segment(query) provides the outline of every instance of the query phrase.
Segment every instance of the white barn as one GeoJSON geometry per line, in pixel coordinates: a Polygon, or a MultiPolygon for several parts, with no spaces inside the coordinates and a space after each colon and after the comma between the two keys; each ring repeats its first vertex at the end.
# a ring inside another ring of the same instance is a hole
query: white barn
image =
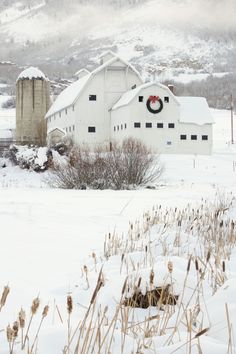
{"type": "Polygon", "coordinates": [[[93,148],[99,146],[110,148],[114,142],[121,143],[124,138],[131,137],[140,139],[154,150],[160,153],[197,154],[212,154],[212,130],[213,120],[205,98],[193,97],[176,97],[169,88],[158,83],[144,83],[140,75],[133,66],[109,50],[101,58],[101,65],[92,72],[82,69],[76,75],[79,79],[61,93],[46,114],[48,142],[54,144],[65,136],[70,136],[77,144],[85,144],[93,148]]]}

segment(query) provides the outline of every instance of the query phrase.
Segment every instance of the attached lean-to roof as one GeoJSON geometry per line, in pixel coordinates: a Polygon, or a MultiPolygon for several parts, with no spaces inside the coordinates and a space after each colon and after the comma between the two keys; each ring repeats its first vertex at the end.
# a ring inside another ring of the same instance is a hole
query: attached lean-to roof
{"type": "Polygon", "coordinates": [[[69,107],[75,103],[78,97],[82,91],[84,87],[90,78],[91,74],[87,74],[89,75],[85,76],[73,83],[61,92],[60,94],[52,105],[48,112],[47,111],[46,118],[47,118],[60,111],[69,107]]]}
{"type": "Polygon", "coordinates": [[[180,123],[190,123],[200,125],[209,124],[213,124],[214,120],[212,116],[207,102],[205,98],[201,97],[177,97],[178,100],[180,104],[180,123]]]}
{"type": "Polygon", "coordinates": [[[113,107],[112,110],[115,110],[122,107],[127,105],[131,103],[134,98],[144,89],[154,86],[157,88],[162,88],[166,90],[171,97],[172,95],[172,97],[179,106],[179,103],[176,98],[173,94],[169,89],[168,87],[158,83],[153,82],[149,82],[139,86],[136,88],[126,92],[121,97],[116,103],[113,107]]]}
{"type": "Polygon", "coordinates": [[[91,79],[94,76],[105,68],[108,67],[117,61],[121,62],[127,66],[133,71],[135,72],[140,79],[141,82],[143,82],[142,78],[138,72],[132,65],[121,58],[117,56],[114,56],[113,58],[107,61],[103,64],[87,75],[78,80],[69,86],[64,90],[63,90],[52,105],[47,114],[46,113],[46,118],[47,118],[55,114],[64,109],[69,107],[74,104],[78,99],[84,88],[91,79]]]}

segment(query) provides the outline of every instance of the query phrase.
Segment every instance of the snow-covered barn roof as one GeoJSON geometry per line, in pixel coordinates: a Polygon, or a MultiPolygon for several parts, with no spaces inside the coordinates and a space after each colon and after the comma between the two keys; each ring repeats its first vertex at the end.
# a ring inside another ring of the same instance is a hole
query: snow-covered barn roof
{"type": "Polygon", "coordinates": [[[209,124],[213,124],[214,120],[212,116],[207,102],[205,98],[201,97],[177,97],[178,100],[180,104],[180,123],[191,123],[199,125],[209,124]]]}
{"type": "Polygon", "coordinates": [[[76,77],[82,77],[88,75],[90,72],[85,68],[83,68],[81,69],[74,74],[76,77]]]}
{"type": "Polygon", "coordinates": [[[35,67],[30,67],[22,71],[18,77],[17,81],[23,79],[47,79],[45,75],[42,71],[35,67]]]}
{"type": "Polygon", "coordinates": [[[135,97],[137,97],[140,92],[144,89],[154,86],[158,88],[161,88],[167,91],[170,96],[172,96],[172,97],[179,106],[179,103],[176,98],[167,86],[161,85],[163,84],[153,82],[149,82],[139,86],[134,89],[130,90],[123,94],[113,107],[112,110],[115,110],[119,108],[127,105],[130,104],[135,97]]]}
{"type": "Polygon", "coordinates": [[[138,72],[130,63],[119,57],[114,54],[115,56],[101,65],[90,73],[75,82],[62,91],[53,104],[49,110],[46,115],[46,119],[47,118],[57,113],[62,110],[71,106],[77,101],[84,88],[87,84],[94,76],[107,67],[108,67],[117,61],[119,61],[126,65],[128,67],[137,74],[140,79],[141,83],[143,81],[139,73],[138,72]]]}
{"type": "Polygon", "coordinates": [[[91,74],[87,74],[89,75],[85,76],[78,80],[73,83],[60,93],[60,94],[52,105],[48,112],[47,111],[46,118],[47,118],[56,113],[74,104],[78,97],[82,91],[86,83],[87,83],[90,78],[91,74]]]}

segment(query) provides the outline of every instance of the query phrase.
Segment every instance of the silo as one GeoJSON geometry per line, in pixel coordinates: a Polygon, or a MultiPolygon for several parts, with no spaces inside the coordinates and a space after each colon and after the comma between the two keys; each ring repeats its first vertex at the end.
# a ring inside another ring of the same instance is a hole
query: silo
{"type": "Polygon", "coordinates": [[[46,145],[46,125],[45,116],[50,106],[50,102],[49,81],[43,73],[38,68],[30,67],[23,71],[19,76],[16,83],[16,142],[22,144],[27,144],[46,145]]]}

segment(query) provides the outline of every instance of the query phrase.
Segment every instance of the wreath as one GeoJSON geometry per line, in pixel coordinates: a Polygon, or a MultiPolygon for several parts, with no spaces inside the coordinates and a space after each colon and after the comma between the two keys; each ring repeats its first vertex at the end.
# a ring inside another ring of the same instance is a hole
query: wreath
{"type": "Polygon", "coordinates": [[[159,96],[150,96],[148,99],[146,104],[148,111],[154,114],[160,113],[162,111],[163,107],[163,102],[159,96]],[[154,110],[151,106],[151,104],[156,104],[154,103],[159,102],[159,108],[155,109],[154,110]]]}

